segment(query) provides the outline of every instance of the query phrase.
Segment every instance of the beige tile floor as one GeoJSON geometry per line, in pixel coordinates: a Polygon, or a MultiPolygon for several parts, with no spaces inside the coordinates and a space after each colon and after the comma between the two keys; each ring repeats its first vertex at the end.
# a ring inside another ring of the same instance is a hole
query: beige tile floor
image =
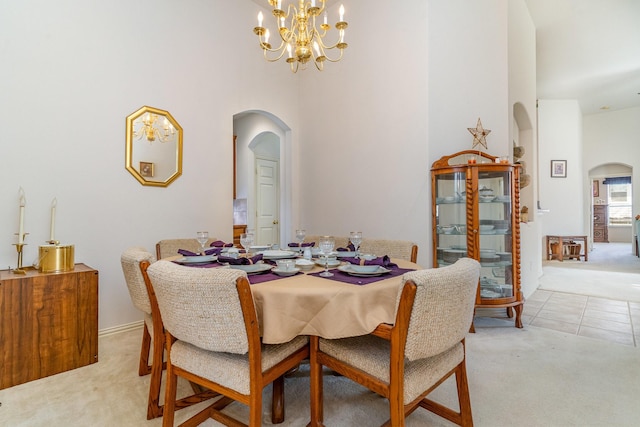
{"type": "MultiPolygon", "coordinates": [[[[533,326],[633,347],[640,347],[640,304],[635,290],[640,282],[640,258],[632,254],[628,243],[596,243],[590,253],[588,262],[580,261],[543,261],[544,282],[541,277],[541,286],[525,301],[522,318],[524,327],[533,326]],[[607,287],[611,287],[613,283],[618,283],[617,292],[602,290],[607,287]],[[626,288],[625,292],[618,291],[626,288]]],[[[507,319],[505,309],[484,309],[476,311],[476,317],[492,318],[497,321],[496,326],[507,323],[512,324],[513,319],[507,319]]]]}
{"type": "Polygon", "coordinates": [[[543,290],[537,290],[525,303],[523,313],[523,323],[529,325],[612,342],[636,347],[640,347],[640,302],[622,301],[590,296],[543,290]]]}

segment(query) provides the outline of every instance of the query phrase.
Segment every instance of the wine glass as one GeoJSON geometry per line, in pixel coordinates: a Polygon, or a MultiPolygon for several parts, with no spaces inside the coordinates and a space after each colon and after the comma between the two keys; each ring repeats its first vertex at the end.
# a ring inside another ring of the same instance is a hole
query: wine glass
{"type": "Polygon", "coordinates": [[[252,244],[254,239],[254,235],[251,233],[242,233],[240,237],[240,242],[241,246],[245,249],[248,254],[249,252],[250,247],[252,244]]]}
{"type": "Polygon", "coordinates": [[[299,243],[299,247],[302,247],[302,243],[304,242],[304,238],[306,237],[306,230],[304,229],[299,229],[294,232],[296,233],[295,236],[299,243]]]}
{"type": "Polygon", "coordinates": [[[358,258],[359,256],[359,248],[362,241],[362,232],[358,231],[352,231],[354,232],[350,232],[350,240],[353,245],[354,245],[355,253],[355,257],[358,258]]]}
{"type": "Polygon", "coordinates": [[[319,241],[319,247],[321,251],[325,258],[325,270],[319,276],[326,277],[330,277],[334,275],[334,274],[328,271],[328,259],[334,248],[335,244],[335,239],[331,236],[323,236],[319,241]]]}
{"type": "Polygon", "coordinates": [[[197,234],[197,240],[199,243],[201,247],[201,254],[205,256],[205,245],[209,238],[208,232],[206,231],[198,231],[197,234]]]}

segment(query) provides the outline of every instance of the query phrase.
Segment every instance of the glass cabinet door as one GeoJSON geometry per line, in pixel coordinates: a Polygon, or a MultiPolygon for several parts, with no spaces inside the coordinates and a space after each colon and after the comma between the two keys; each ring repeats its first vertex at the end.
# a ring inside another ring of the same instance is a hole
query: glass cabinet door
{"type": "Polygon", "coordinates": [[[465,171],[436,175],[435,213],[436,221],[435,233],[437,257],[437,267],[455,263],[459,258],[467,256],[467,235],[466,212],[465,171]]]}
{"type": "Polygon", "coordinates": [[[481,299],[509,298],[513,297],[513,273],[512,216],[511,171],[486,171],[478,170],[478,181],[477,199],[478,207],[478,226],[479,250],[478,259],[481,264],[480,293],[481,299]]]}

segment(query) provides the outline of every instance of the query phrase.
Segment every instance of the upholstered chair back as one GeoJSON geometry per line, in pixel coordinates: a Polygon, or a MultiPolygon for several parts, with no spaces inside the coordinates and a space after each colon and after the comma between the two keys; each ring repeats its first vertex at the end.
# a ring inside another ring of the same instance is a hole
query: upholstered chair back
{"type": "Polygon", "coordinates": [[[417,288],[409,325],[405,351],[406,358],[411,361],[434,356],[443,352],[461,341],[469,331],[472,323],[480,270],[480,263],[470,258],[461,258],[455,264],[440,268],[413,271],[403,275],[403,281],[411,280],[416,284],[417,288]]]}
{"type": "Polygon", "coordinates": [[[403,240],[379,239],[372,239],[365,238],[364,237],[358,252],[365,254],[372,254],[380,256],[388,255],[390,258],[401,259],[409,261],[416,262],[413,251],[416,246],[415,255],[417,258],[417,246],[414,242],[403,240]]]}
{"type": "Polygon", "coordinates": [[[139,265],[141,261],[147,261],[153,264],[156,260],[155,256],[143,247],[130,247],[121,254],[121,263],[123,272],[132,302],[136,308],[151,316],[151,306],[145,282],[139,265]]]}
{"type": "Polygon", "coordinates": [[[243,354],[248,351],[247,333],[235,281],[240,277],[247,277],[245,271],[223,268],[199,268],[183,266],[164,260],[160,260],[150,266],[147,271],[155,292],[161,316],[166,330],[178,339],[209,351],[243,354]]]}
{"type": "MultiPolygon", "coordinates": [[[[179,255],[178,250],[182,249],[198,253],[201,248],[199,242],[194,238],[180,238],[176,239],[168,239],[160,240],[156,245],[156,255],[157,259],[161,259],[179,255]]],[[[213,241],[219,240],[216,238],[209,238],[205,246],[208,248],[213,241]]]]}

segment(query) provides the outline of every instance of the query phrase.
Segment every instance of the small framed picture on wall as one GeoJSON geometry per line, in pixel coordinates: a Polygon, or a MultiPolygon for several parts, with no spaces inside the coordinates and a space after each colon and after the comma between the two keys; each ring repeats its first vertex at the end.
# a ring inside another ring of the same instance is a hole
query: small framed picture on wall
{"type": "Polygon", "coordinates": [[[567,174],[567,161],[565,160],[551,160],[551,177],[554,178],[566,178],[567,174]]]}
{"type": "Polygon", "coordinates": [[[140,168],[139,166],[140,175],[143,177],[153,177],[154,175],[154,164],[151,162],[140,162],[140,168]]]}
{"type": "Polygon", "coordinates": [[[599,197],[599,181],[597,180],[593,180],[592,183],[593,197],[599,197]]]}

